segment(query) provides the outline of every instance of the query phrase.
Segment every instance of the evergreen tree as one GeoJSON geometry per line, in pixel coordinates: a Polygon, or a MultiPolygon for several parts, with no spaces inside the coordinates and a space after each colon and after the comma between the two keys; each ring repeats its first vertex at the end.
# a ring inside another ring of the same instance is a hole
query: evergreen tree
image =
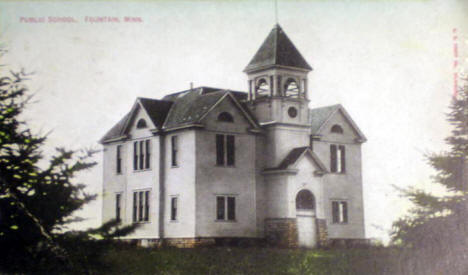
{"type": "Polygon", "coordinates": [[[0,77],[0,272],[54,272],[59,273],[67,271],[91,270],[91,267],[87,266],[99,250],[96,245],[88,251],[82,250],[94,243],[92,235],[100,235],[107,239],[132,232],[133,227],[117,228],[117,221],[111,221],[99,229],[82,232],[67,232],[67,225],[80,219],[73,216],[74,212],[96,197],[86,193],[84,184],[75,184],[73,180],[77,173],[91,168],[96,164],[91,157],[95,152],[91,150],[75,151],[58,148],[57,153],[48,163],[42,156],[41,148],[46,140],[45,136],[34,134],[19,117],[31,98],[24,83],[27,76],[23,71],[18,73],[12,72],[8,75],[0,77]]]}
{"type": "Polygon", "coordinates": [[[421,190],[412,188],[403,191],[404,195],[414,203],[409,216],[404,217],[395,222],[392,237],[393,242],[408,248],[410,263],[413,269],[410,273],[417,274],[468,274],[468,138],[468,88],[466,84],[460,91],[458,98],[453,98],[448,115],[448,120],[453,127],[451,135],[445,139],[450,148],[447,152],[439,153],[433,153],[427,156],[429,164],[435,169],[436,173],[433,178],[434,182],[446,188],[445,195],[437,195],[421,190]]]}

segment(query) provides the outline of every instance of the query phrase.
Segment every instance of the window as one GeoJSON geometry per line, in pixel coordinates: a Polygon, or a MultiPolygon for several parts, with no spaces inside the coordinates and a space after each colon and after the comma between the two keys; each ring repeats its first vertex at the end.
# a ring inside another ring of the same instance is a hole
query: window
{"type": "Polygon", "coordinates": [[[217,134],[216,137],[216,164],[222,166],[226,165],[229,166],[233,166],[235,163],[235,139],[233,135],[225,135],[217,134]]]}
{"type": "Polygon", "coordinates": [[[301,210],[311,210],[315,209],[315,200],[313,195],[310,191],[306,190],[302,190],[297,194],[296,199],[296,209],[301,210]]]}
{"type": "Polygon", "coordinates": [[[145,169],[149,169],[150,167],[150,162],[151,156],[150,151],[151,153],[150,146],[150,140],[145,140],[145,169]]]}
{"type": "Polygon", "coordinates": [[[178,136],[172,136],[171,139],[171,160],[172,166],[177,166],[178,164],[177,156],[178,150],[178,136]]]}
{"type": "Polygon", "coordinates": [[[338,224],[347,223],[348,221],[348,211],[347,202],[345,201],[332,201],[332,222],[335,223],[340,223],[338,224]]]}
{"type": "Polygon", "coordinates": [[[343,128],[339,125],[336,124],[332,126],[331,131],[332,133],[343,134],[343,128]]]}
{"type": "Polygon", "coordinates": [[[121,220],[121,194],[116,194],[115,201],[116,205],[115,209],[116,213],[115,211],[115,217],[118,222],[122,221],[121,220]]]}
{"type": "Polygon", "coordinates": [[[257,83],[255,87],[255,91],[258,97],[262,97],[270,95],[270,88],[268,84],[266,79],[265,78],[261,78],[257,83]]]}
{"type": "Polygon", "coordinates": [[[148,127],[147,126],[146,121],[143,119],[139,119],[141,120],[138,120],[136,127],[136,128],[140,129],[148,127]]]}
{"type": "Polygon", "coordinates": [[[346,157],[345,156],[345,146],[341,145],[330,145],[330,168],[331,172],[336,173],[345,173],[346,169],[345,162],[346,157]]]}
{"type": "Polygon", "coordinates": [[[151,154],[151,149],[150,140],[144,140],[140,141],[135,141],[134,144],[133,148],[134,152],[133,157],[133,164],[134,170],[139,170],[148,169],[150,168],[151,154]]]}
{"type": "Polygon", "coordinates": [[[150,207],[149,203],[150,191],[135,191],[133,194],[133,222],[142,222],[149,221],[149,207],[150,207]]]}
{"type": "Polygon", "coordinates": [[[299,97],[300,91],[299,92],[299,87],[296,81],[297,80],[291,79],[293,78],[288,78],[284,85],[284,95],[287,97],[299,97]]]}
{"type": "Polygon", "coordinates": [[[116,172],[117,174],[121,174],[122,172],[122,155],[121,157],[122,151],[122,145],[117,145],[116,150],[116,172]]]}
{"type": "Polygon", "coordinates": [[[232,221],[236,219],[235,210],[235,197],[231,196],[217,196],[216,199],[216,219],[219,220],[230,220],[232,221]]]}
{"type": "Polygon", "coordinates": [[[171,200],[171,216],[170,216],[172,221],[176,221],[177,219],[177,208],[178,198],[176,197],[172,197],[171,200]]]}
{"type": "Polygon", "coordinates": [[[218,117],[218,121],[227,122],[234,122],[233,116],[230,113],[226,112],[222,112],[218,117]]]}
{"type": "Polygon", "coordinates": [[[288,110],[288,114],[291,118],[295,118],[297,116],[298,112],[296,108],[294,107],[289,107],[288,110]]]}

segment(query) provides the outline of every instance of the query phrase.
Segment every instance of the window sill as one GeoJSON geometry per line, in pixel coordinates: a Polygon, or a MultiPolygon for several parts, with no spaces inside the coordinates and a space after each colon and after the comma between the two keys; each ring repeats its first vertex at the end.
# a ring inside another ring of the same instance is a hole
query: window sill
{"type": "Polygon", "coordinates": [[[236,168],[236,166],[234,165],[222,165],[216,164],[215,167],[224,168],[236,168]]]}
{"type": "Polygon", "coordinates": [[[338,222],[334,222],[336,223],[332,223],[332,225],[346,225],[349,223],[347,222],[340,222],[342,223],[338,222]]]}
{"type": "Polygon", "coordinates": [[[149,224],[152,222],[150,221],[135,221],[137,222],[132,222],[132,224],[149,224]]]}
{"type": "Polygon", "coordinates": [[[237,220],[224,220],[218,219],[214,221],[216,222],[220,222],[233,223],[237,223],[237,220]]]}
{"type": "Polygon", "coordinates": [[[177,165],[171,165],[171,168],[179,168],[181,166],[177,165]]]}
{"type": "Polygon", "coordinates": [[[177,220],[170,220],[170,223],[179,223],[179,221],[177,220]]]}
{"type": "Polygon", "coordinates": [[[137,173],[150,171],[153,169],[150,168],[146,168],[148,169],[134,170],[132,171],[135,173],[137,173]]]}

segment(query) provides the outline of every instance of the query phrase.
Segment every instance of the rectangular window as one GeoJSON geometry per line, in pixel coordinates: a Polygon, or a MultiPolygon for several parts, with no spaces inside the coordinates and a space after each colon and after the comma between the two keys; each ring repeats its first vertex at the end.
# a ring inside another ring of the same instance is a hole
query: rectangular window
{"type": "Polygon", "coordinates": [[[145,191],[144,193],[145,198],[144,207],[144,218],[143,216],[144,221],[148,221],[149,219],[149,191],[145,191]]]}
{"type": "Polygon", "coordinates": [[[338,171],[341,173],[345,173],[346,169],[345,162],[345,146],[341,145],[338,147],[339,157],[339,167],[338,171]]]}
{"type": "Polygon", "coordinates": [[[116,202],[115,200],[116,204],[115,208],[116,214],[115,212],[116,219],[119,223],[121,220],[121,194],[116,194],[116,202]]]}
{"type": "Polygon", "coordinates": [[[150,140],[146,140],[145,143],[145,168],[148,169],[150,168],[150,155],[151,157],[150,152],[151,152],[150,147],[150,140]]]}
{"type": "Polygon", "coordinates": [[[138,170],[149,169],[151,164],[151,140],[143,140],[141,141],[135,141],[133,145],[133,166],[134,170],[138,170]]]}
{"type": "Polygon", "coordinates": [[[138,206],[137,208],[138,204],[138,192],[134,192],[133,195],[133,222],[137,222],[137,214],[138,206]]]}
{"type": "Polygon", "coordinates": [[[150,198],[150,191],[136,191],[134,192],[133,193],[133,222],[138,222],[149,221],[150,198]]]}
{"type": "Polygon", "coordinates": [[[143,201],[144,203],[143,196],[143,192],[138,192],[139,196],[138,197],[138,221],[143,221],[143,201]]]}
{"type": "Polygon", "coordinates": [[[221,135],[217,134],[216,137],[216,164],[219,165],[224,165],[224,135],[221,135]]]}
{"type": "Polygon", "coordinates": [[[116,170],[117,174],[121,174],[122,172],[122,160],[121,155],[122,145],[117,145],[116,150],[116,170]]]}
{"type": "Polygon", "coordinates": [[[176,136],[172,136],[171,139],[171,160],[172,166],[177,166],[178,164],[177,156],[178,148],[178,137],[176,136]]]}
{"type": "Polygon", "coordinates": [[[217,220],[224,220],[225,218],[225,197],[219,196],[217,198],[217,220]]]}
{"type": "Polygon", "coordinates": [[[234,136],[230,135],[228,135],[226,136],[227,140],[227,165],[229,166],[233,166],[235,163],[235,143],[234,136]]]}
{"type": "Polygon", "coordinates": [[[216,219],[219,220],[235,220],[236,218],[235,210],[236,208],[235,197],[231,196],[217,196],[216,199],[216,219]]]}
{"type": "Polygon", "coordinates": [[[133,158],[133,164],[134,170],[138,170],[138,142],[134,142],[133,151],[134,151],[133,158]]]}
{"type": "Polygon", "coordinates": [[[178,205],[177,207],[178,198],[176,197],[172,197],[171,200],[171,219],[172,221],[176,221],[177,219],[177,209],[178,205]]]}
{"type": "Polygon", "coordinates": [[[144,167],[143,163],[144,161],[144,141],[140,141],[139,144],[139,168],[141,171],[144,167]]]}
{"type": "Polygon", "coordinates": [[[217,134],[216,137],[216,164],[222,166],[226,165],[229,166],[234,166],[235,164],[235,137],[232,135],[225,135],[217,134]]]}
{"type": "Polygon", "coordinates": [[[227,197],[227,219],[230,220],[235,220],[235,198],[233,197],[227,197]]]}
{"type": "Polygon", "coordinates": [[[345,146],[343,145],[332,145],[334,144],[330,145],[330,171],[333,173],[345,173],[346,169],[345,160],[346,159],[345,154],[345,146]]]}
{"type": "Polygon", "coordinates": [[[345,201],[332,201],[332,222],[335,223],[341,224],[349,222],[348,221],[348,215],[347,202],[345,201]]]}

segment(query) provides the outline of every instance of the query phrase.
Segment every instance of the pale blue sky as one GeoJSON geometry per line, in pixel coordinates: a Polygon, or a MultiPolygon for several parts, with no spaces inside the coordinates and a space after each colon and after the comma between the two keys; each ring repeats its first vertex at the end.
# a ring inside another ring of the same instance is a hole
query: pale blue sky
{"type": "MultiPolygon", "coordinates": [[[[210,86],[246,91],[247,83],[243,70],[275,23],[273,1],[180,1],[54,2],[14,2],[0,1],[0,25],[1,39],[11,52],[1,60],[12,68],[23,67],[36,73],[29,85],[39,102],[29,108],[26,117],[34,130],[53,131],[48,140],[49,147],[64,146],[76,148],[94,146],[102,135],[129,110],[137,96],[159,98],[168,93],[187,89],[192,81],[195,86],[210,86]],[[84,16],[139,16],[144,23],[110,23],[92,24],[84,22],[84,16]],[[22,17],[73,16],[79,23],[19,23],[22,17]]],[[[429,186],[431,170],[424,161],[423,153],[444,149],[443,140],[449,129],[444,117],[452,93],[453,75],[452,29],[457,28],[465,35],[460,42],[462,55],[468,48],[467,9],[467,5],[461,1],[440,0],[434,1],[278,1],[279,23],[314,70],[309,74],[311,107],[342,103],[368,138],[363,148],[363,164],[367,237],[386,238],[393,220],[403,214],[408,205],[392,186],[429,186]]],[[[101,192],[102,169],[99,165],[80,179],[88,184],[91,192],[101,192]]],[[[94,226],[100,223],[100,200],[85,208],[84,215],[90,219],[81,226],[94,226]]]]}

